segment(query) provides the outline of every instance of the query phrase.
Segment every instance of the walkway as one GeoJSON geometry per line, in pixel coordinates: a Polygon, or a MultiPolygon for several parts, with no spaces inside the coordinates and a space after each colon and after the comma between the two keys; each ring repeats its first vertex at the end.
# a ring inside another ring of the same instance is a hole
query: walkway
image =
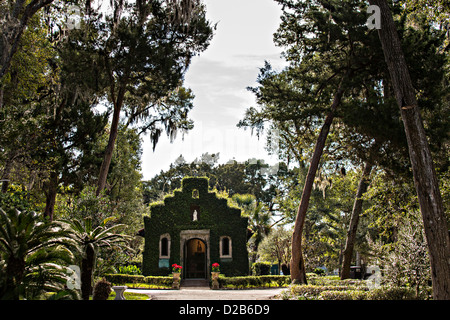
{"type": "Polygon", "coordinates": [[[270,300],[287,288],[255,289],[237,290],[212,290],[208,288],[202,287],[197,288],[193,287],[189,287],[178,290],[159,290],[137,289],[127,289],[126,292],[131,292],[147,294],[151,300],[270,300]]]}

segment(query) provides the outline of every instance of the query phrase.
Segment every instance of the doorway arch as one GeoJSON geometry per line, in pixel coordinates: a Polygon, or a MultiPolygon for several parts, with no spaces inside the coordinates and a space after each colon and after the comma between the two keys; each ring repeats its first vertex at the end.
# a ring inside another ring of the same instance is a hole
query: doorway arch
{"type": "Polygon", "coordinates": [[[201,239],[197,238],[191,238],[185,242],[184,255],[185,266],[184,271],[184,275],[185,279],[207,279],[207,243],[201,239]]]}

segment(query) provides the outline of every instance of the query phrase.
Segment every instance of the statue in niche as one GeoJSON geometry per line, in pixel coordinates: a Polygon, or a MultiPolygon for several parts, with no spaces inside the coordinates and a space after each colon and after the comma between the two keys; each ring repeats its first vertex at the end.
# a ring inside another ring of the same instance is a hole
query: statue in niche
{"type": "Polygon", "coordinates": [[[190,208],[190,215],[191,221],[199,221],[200,215],[201,214],[200,207],[199,205],[191,205],[190,208]]]}

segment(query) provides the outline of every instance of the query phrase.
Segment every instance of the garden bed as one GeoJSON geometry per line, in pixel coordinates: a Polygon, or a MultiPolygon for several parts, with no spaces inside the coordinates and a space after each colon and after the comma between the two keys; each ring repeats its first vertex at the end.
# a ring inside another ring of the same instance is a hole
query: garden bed
{"type": "Polygon", "coordinates": [[[307,285],[290,285],[288,289],[282,293],[281,298],[285,300],[426,300],[431,298],[431,288],[417,295],[414,289],[406,287],[397,287],[384,285],[374,288],[369,285],[368,281],[364,280],[351,279],[341,280],[336,276],[321,277],[313,276],[309,276],[307,285]]]}

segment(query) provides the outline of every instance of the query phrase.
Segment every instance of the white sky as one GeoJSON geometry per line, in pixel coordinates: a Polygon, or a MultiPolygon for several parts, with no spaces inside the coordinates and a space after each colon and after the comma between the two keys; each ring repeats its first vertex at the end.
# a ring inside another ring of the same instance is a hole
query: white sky
{"type": "Polygon", "coordinates": [[[188,163],[205,153],[220,153],[219,163],[224,163],[233,158],[240,162],[252,158],[262,158],[271,163],[275,162],[276,158],[268,156],[264,148],[265,139],[252,136],[250,130],[239,129],[235,125],[242,119],[246,109],[255,104],[254,95],[245,89],[249,86],[254,86],[259,70],[267,59],[275,69],[281,69],[286,63],[280,58],[281,50],[273,45],[273,34],[279,26],[280,8],[273,0],[203,0],[207,7],[207,18],[214,23],[218,22],[217,29],[208,49],[199,56],[194,58],[185,78],[185,87],[191,88],[195,94],[194,107],[190,113],[190,117],[194,122],[194,128],[185,135],[183,140],[180,133],[172,144],[163,133],[153,153],[148,135],[143,137],[142,173],[144,181],[150,179],[162,170],[167,170],[181,153],[188,163]]]}

